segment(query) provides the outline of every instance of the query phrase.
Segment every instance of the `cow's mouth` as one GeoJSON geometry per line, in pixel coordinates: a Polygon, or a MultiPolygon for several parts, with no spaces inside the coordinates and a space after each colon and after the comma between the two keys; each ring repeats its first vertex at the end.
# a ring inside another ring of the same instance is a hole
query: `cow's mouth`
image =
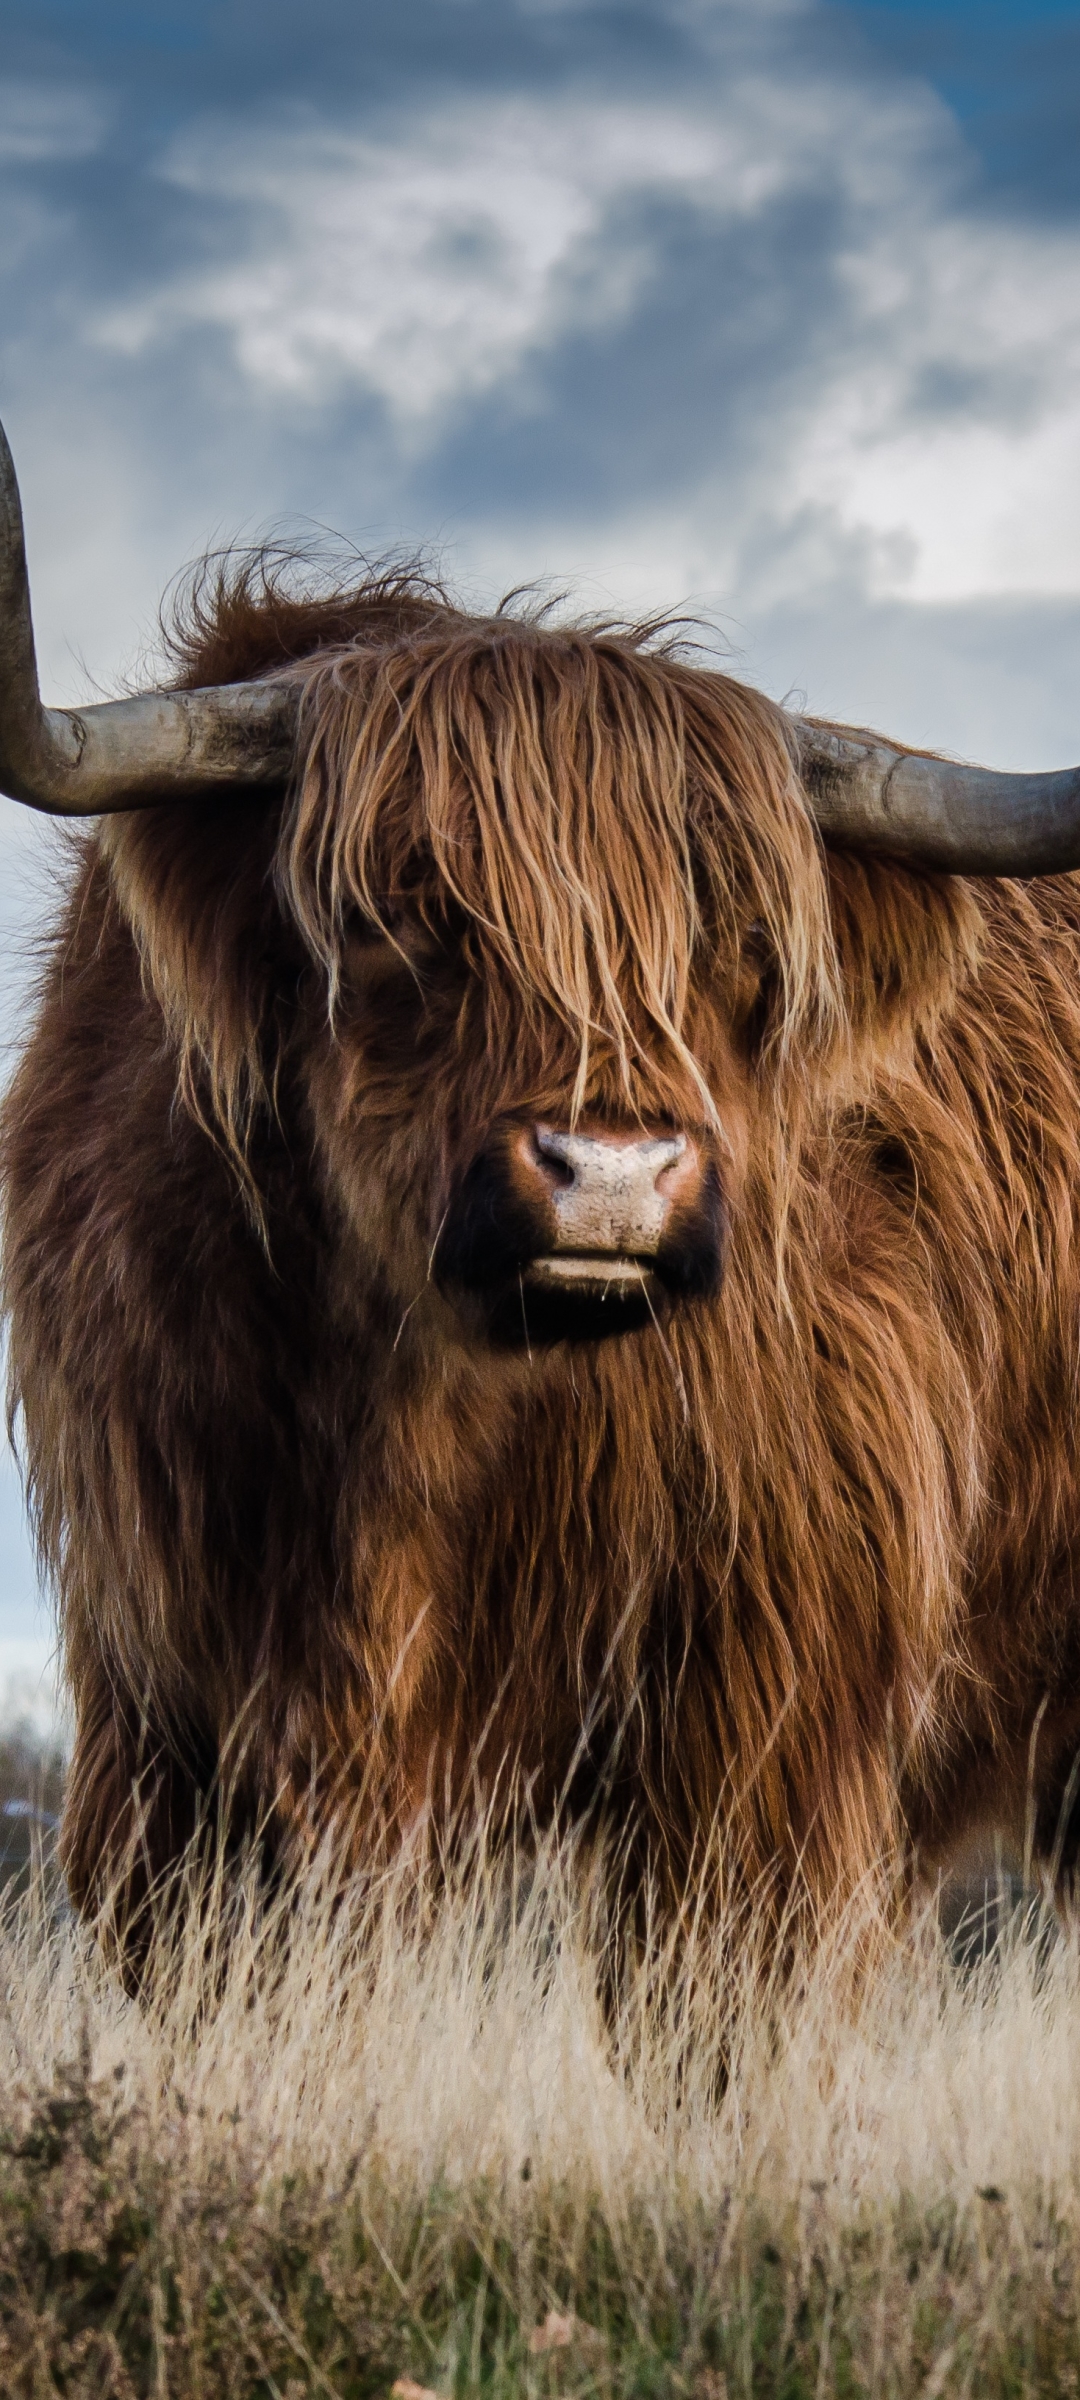
{"type": "Polygon", "coordinates": [[[471,1163],[452,1196],[433,1251],[433,1274],[471,1334],[513,1347],[604,1341],[662,1323],[676,1306],[718,1292],[723,1270],[725,1213],[718,1173],[711,1159],[703,1167],[682,1136],[606,1142],[600,1135],[558,1135],[511,1119],[471,1163]],[[684,1176],[671,1201],[664,1178],[672,1174],[684,1176]]]}
{"type": "Polygon", "coordinates": [[[592,1342],[638,1330],[667,1312],[668,1302],[653,1259],[613,1253],[555,1252],[538,1254],[521,1267],[512,1285],[505,1286],[494,1302],[489,1322],[496,1340],[543,1344],[564,1340],[592,1342]]]}
{"type": "Polygon", "coordinates": [[[562,1288],[579,1292],[593,1290],[605,1296],[615,1296],[640,1289],[655,1273],[655,1262],[650,1259],[617,1254],[555,1252],[534,1258],[524,1272],[524,1282],[531,1288],[562,1288]]]}

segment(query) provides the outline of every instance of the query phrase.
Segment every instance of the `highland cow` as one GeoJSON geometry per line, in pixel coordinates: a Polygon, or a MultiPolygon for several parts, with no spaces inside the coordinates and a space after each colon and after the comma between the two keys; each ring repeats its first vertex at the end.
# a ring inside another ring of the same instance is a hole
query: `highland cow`
{"type": "Polygon", "coordinates": [[[74,714],[38,702],[16,487],[8,461],[0,586],[0,786],[25,802],[102,819],[77,845],[2,1130],[11,1386],[42,1557],[54,1581],[76,1725],[62,1851],[76,1905],[93,1912],[113,1885],[130,1922],[215,1793],[283,1859],[336,1831],[347,1858],[473,1806],[606,1826],[676,1908],[712,1840],[729,1888],[828,1905],[869,1880],[896,1843],[932,1860],[979,1818],[1022,1819],[1030,1782],[1036,1846],[1061,1876],[1072,1870],[1072,1768],[1080,1740],[1080,880],[1080,777],[998,778],[796,720],[655,629],[566,626],[524,610],[473,618],[417,576],[381,576],[318,600],[240,562],[196,588],[168,692],[74,714]]]}

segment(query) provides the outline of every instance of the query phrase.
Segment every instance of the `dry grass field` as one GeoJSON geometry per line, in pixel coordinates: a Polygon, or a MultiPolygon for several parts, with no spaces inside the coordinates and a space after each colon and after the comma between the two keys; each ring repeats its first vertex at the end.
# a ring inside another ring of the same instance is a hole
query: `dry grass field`
{"type": "Polygon", "coordinates": [[[0,1978],[0,2387],[5,2396],[390,2395],[690,2394],[693,2400],[831,2400],[831,2395],[1066,2394],[1080,2389],[1080,1947],[1068,1936],[1017,1924],[982,1963],[956,1965],[928,1912],[861,1981],[852,1972],[864,1929],[852,1922],[781,1990],[749,1925],[692,1935],[676,1958],[654,1941],[632,1957],[604,1930],[594,1892],[565,1852],[513,1873],[484,1859],[482,1848],[425,1900],[408,1865],[369,1890],[342,1894],[316,1868],[300,1891],[261,1900],[253,1882],[205,1889],[175,1942],[163,1940],[147,1996],[133,2002],[58,1905],[47,1864],[8,1903],[0,1978]]]}

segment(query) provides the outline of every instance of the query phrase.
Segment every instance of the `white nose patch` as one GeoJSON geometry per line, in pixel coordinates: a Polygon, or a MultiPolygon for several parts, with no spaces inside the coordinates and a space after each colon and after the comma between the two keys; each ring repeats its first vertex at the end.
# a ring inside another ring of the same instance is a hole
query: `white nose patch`
{"type": "Polygon", "coordinates": [[[565,1169],[569,1178],[550,1193],[556,1228],[555,1250],[640,1256],[656,1254],[670,1204],[658,1187],[659,1177],[682,1156],[687,1144],[685,1135],[619,1143],[537,1127],[535,1137],[540,1154],[565,1169]]]}

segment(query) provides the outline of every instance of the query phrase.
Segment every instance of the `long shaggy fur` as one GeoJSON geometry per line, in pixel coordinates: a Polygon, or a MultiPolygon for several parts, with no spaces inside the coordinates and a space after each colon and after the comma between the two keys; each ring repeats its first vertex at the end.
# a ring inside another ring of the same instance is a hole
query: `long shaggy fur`
{"type": "Polygon", "coordinates": [[[648,632],[466,617],[421,581],[387,578],[319,603],[245,572],[201,592],[180,664],[191,685],[290,666],[304,679],[304,765],[295,792],[115,817],[83,842],[2,1126],[11,1383],[42,1554],[56,1585],[78,1730],[62,1839],[75,1900],[92,1909],[119,1873],[129,1922],[215,1792],[289,1854],[334,1824],[352,1851],[469,1804],[587,1813],[622,1835],[677,1906],[715,1833],[728,1881],[826,1907],[872,1877],[899,1838],[933,1856],[981,1813],[1020,1819],[1033,1778],[1036,1842],[1069,1871],[1068,1777],[1080,1736],[1077,1474],[1080,886],[939,879],[821,851],[776,709],[648,632]],[[507,1111],[571,1123],[579,1115],[676,1121],[716,1144],[731,1222],[721,1295],[605,1344],[501,1352],[469,1340],[429,1272],[455,1179],[507,1111]]]}

